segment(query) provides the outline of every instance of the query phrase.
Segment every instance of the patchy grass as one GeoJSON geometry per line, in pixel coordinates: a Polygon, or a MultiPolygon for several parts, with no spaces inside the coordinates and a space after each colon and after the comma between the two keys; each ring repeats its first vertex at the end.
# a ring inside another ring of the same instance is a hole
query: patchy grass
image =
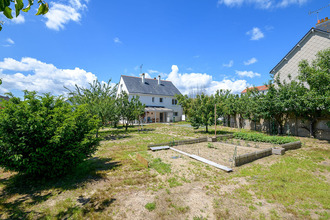
{"type": "Polygon", "coordinates": [[[170,164],[165,164],[167,163],[162,162],[160,158],[157,158],[155,159],[149,164],[150,168],[151,168],[155,169],[158,173],[163,174],[169,173],[171,172],[171,168],[170,164]]]}
{"type": "MultiPolygon", "coordinates": [[[[195,130],[181,122],[170,125],[162,124],[154,124],[143,127],[144,131],[139,131],[137,127],[129,127],[127,132],[122,127],[114,128],[106,128],[99,133],[103,140],[99,148],[93,157],[83,163],[69,175],[55,180],[32,180],[27,177],[4,171],[0,169],[0,219],[121,219],[144,218],[177,219],[264,219],[298,218],[307,219],[313,218],[329,219],[330,199],[329,172],[330,159],[329,142],[316,140],[308,138],[300,138],[304,146],[300,149],[286,152],[284,156],[271,156],[234,169],[234,173],[226,173],[184,157],[176,160],[155,158],[147,150],[147,145],[191,138],[196,138],[215,134],[212,130],[206,134],[203,128],[195,130]],[[137,152],[150,161],[150,169],[144,167],[134,159],[137,152]],[[208,201],[213,206],[209,209],[203,207],[208,201]],[[145,198],[154,202],[145,204],[145,198]],[[175,164],[180,162],[184,163],[179,166],[175,164]],[[198,201],[202,204],[197,206],[198,201]]],[[[231,128],[216,127],[222,130],[217,133],[233,133],[239,130],[231,128]]],[[[229,140],[236,144],[239,140],[229,140]]],[[[205,143],[205,148],[210,147],[205,143]]]]}
{"type": "Polygon", "coordinates": [[[150,203],[147,203],[145,206],[145,208],[149,211],[153,211],[156,207],[156,203],[154,202],[150,203]]]}

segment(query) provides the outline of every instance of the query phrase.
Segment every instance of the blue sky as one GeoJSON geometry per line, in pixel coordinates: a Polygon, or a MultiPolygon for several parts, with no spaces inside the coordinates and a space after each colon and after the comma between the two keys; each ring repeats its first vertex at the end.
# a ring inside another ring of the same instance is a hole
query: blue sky
{"type": "MultiPolygon", "coordinates": [[[[18,96],[22,95],[22,89],[35,90],[41,93],[50,92],[55,95],[63,94],[67,91],[62,86],[73,88],[75,84],[86,86],[96,78],[102,81],[112,80],[113,84],[119,82],[120,75],[139,76],[141,63],[144,71],[152,78],[160,74],[162,78],[170,80],[184,93],[188,93],[195,88],[204,88],[207,93],[212,94],[218,89],[230,89],[235,93],[242,91],[246,86],[261,85],[270,79],[269,72],[286,54],[317,22],[316,15],[308,15],[308,11],[313,11],[329,4],[330,0],[182,0],[140,0],[109,0],[105,1],[87,0],[73,0],[47,1],[50,6],[50,12],[44,16],[34,16],[36,8],[11,21],[0,15],[0,20],[6,21],[0,35],[0,77],[4,81],[0,88],[0,93],[11,92],[18,96]]],[[[330,6],[319,13],[320,18],[330,16],[330,6]]]]}

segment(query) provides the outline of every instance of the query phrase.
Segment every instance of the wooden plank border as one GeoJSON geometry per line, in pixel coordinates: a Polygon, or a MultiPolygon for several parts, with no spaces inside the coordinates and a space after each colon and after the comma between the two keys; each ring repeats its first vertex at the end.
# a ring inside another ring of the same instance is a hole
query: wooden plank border
{"type": "Polygon", "coordinates": [[[148,168],[148,160],[147,160],[144,158],[138,153],[136,155],[137,160],[147,168],[148,168]]]}

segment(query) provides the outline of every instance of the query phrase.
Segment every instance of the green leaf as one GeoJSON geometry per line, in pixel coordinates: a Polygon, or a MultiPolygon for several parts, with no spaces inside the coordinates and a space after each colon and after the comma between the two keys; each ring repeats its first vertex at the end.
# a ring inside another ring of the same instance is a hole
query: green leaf
{"type": "Polygon", "coordinates": [[[37,11],[36,15],[42,15],[46,14],[49,10],[49,8],[48,3],[42,3],[39,5],[38,12],[37,11]]]}
{"type": "Polygon", "coordinates": [[[0,12],[4,11],[6,7],[8,7],[10,4],[10,0],[1,0],[0,3],[0,12]]]}
{"type": "Polygon", "coordinates": [[[17,17],[20,13],[20,12],[23,8],[24,7],[23,0],[16,0],[15,4],[16,16],[17,17]]]}
{"type": "Polygon", "coordinates": [[[13,18],[11,12],[13,10],[8,7],[7,6],[4,10],[3,14],[8,18],[11,19],[13,18]]]}
{"type": "Polygon", "coordinates": [[[27,12],[29,11],[34,2],[33,0],[29,0],[29,3],[27,7],[23,9],[22,10],[22,11],[27,12]]]}

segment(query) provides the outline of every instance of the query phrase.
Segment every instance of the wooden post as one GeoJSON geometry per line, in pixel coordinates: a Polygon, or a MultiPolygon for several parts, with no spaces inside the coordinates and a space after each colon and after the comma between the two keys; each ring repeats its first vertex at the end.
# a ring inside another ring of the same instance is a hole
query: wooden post
{"type": "Polygon", "coordinates": [[[215,105],[215,138],[216,136],[216,132],[217,134],[216,129],[216,121],[217,117],[216,116],[216,103],[215,105]]]}

